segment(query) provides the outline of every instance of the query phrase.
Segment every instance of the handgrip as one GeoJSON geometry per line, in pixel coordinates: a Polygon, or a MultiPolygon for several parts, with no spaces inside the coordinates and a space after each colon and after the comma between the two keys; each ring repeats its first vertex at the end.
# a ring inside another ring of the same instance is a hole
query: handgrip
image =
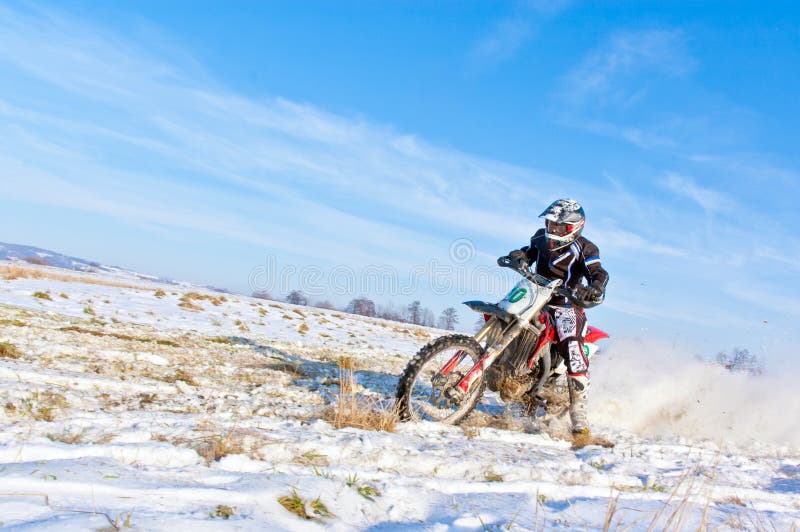
{"type": "Polygon", "coordinates": [[[573,290],[562,288],[557,290],[557,293],[567,298],[569,302],[576,306],[587,309],[592,308],[599,305],[603,301],[589,301],[578,298],[575,294],[573,290]]]}

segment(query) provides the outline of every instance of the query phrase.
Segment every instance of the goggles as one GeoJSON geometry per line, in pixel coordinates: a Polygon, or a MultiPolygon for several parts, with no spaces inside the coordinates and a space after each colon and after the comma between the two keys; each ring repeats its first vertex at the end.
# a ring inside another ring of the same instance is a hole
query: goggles
{"type": "Polygon", "coordinates": [[[551,235],[562,237],[568,235],[574,230],[575,226],[572,224],[570,224],[555,222],[549,220],[545,220],[546,232],[551,235]]]}

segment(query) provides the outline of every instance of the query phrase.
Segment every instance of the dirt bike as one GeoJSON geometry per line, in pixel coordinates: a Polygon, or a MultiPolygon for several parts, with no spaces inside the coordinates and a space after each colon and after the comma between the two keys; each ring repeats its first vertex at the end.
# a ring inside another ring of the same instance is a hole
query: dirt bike
{"type": "MultiPolygon", "coordinates": [[[[407,365],[400,379],[396,393],[398,413],[403,421],[428,420],[448,424],[457,424],[464,420],[478,404],[487,387],[501,396],[506,403],[522,403],[530,415],[561,415],[568,404],[565,364],[555,349],[557,334],[547,306],[553,297],[564,296],[573,305],[588,309],[600,303],[580,299],[574,291],[562,287],[562,281],[547,279],[509,257],[499,257],[498,265],[512,269],[523,277],[497,305],[476,300],[464,303],[473,310],[484,314],[485,324],[473,337],[457,334],[441,337],[425,345],[407,365]]],[[[584,348],[588,359],[597,351],[596,341],[609,336],[597,328],[586,326],[584,348]]]]}

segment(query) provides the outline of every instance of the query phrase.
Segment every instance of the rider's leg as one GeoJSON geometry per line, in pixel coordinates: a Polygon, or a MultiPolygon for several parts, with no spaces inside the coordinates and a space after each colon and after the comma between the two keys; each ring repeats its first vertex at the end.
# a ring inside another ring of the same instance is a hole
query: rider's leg
{"type": "Polygon", "coordinates": [[[585,355],[583,343],[583,333],[585,325],[585,315],[581,309],[573,308],[551,307],[559,339],[557,349],[567,365],[567,371],[570,400],[570,415],[572,423],[573,433],[588,433],[589,429],[587,411],[589,380],[588,361],[585,355]]]}

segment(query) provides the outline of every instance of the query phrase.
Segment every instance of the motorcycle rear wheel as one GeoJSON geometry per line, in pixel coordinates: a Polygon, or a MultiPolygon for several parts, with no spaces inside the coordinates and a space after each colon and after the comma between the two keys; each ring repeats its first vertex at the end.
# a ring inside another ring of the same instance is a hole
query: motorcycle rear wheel
{"type": "Polygon", "coordinates": [[[486,382],[482,376],[473,384],[470,393],[456,401],[449,398],[444,393],[446,389],[454,388],[456,383],[473,367],[483,354],[483,348],[470,336],[456,334],[442,337],[424,346],[407,365],[399,381],[396,396],[398,413],[402,421],[414,421],[425,420],[454,425],[462,422],[476,406],[484,392],[486,382]],[[460,350],[466,354],[460,363],[445,377],[441,376],[440,371],[460,350]],[[437,375],[440,380],[445,380],[447,384],[436,383],[434,379],[437,375]]]}

